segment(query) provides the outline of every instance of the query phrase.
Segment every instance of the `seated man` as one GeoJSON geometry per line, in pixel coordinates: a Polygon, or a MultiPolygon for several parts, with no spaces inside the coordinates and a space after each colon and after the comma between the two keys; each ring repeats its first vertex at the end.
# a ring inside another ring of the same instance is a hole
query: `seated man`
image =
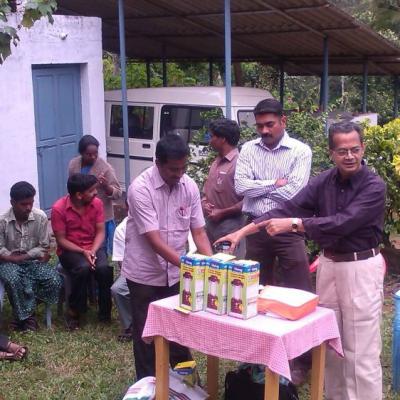
{"type": "Polygon", "coordinates": [[[4,284],[13,309],[14,319],[11,327],[17,330],[36,330],[38,326],[34,314],[37,298],[47,304],[57,303],[59,291],[61,286],[61,279],[53,267],[48,265],[49,257],[49,242],[48,219],[45,213],[39,209],[33,208],[34,198],[36,191],[30,183],[22,181],[12,185],[10,192],[11,203],[12,207],[0,217],[0,279],[4,284]]]}
{"type": "Polygon", "coordinates": [[[109,322],[111,318],[111,296],[110,289],[113,279],[113,270],[108,264],[105,251],[102,247],[105,233],[103,204],[100,199],[96,198],[98,179],[92,175],[86,175],[78,173],[70,176],[67,183],[68,194],[60,199],[53,205],[51,218],[52,226],[58,246],[57,253],[63,268],[67,270],[71,277],[71,293],[68,300],[69,308],[66,313],[67,329],[74,330],[79,328],[79,316],[87,310],[87,284],[91,273],[93,272],[98,283],[99,290],[98,295],[98,303],[99,307],[98,318],[100,322],[109,322]]]}

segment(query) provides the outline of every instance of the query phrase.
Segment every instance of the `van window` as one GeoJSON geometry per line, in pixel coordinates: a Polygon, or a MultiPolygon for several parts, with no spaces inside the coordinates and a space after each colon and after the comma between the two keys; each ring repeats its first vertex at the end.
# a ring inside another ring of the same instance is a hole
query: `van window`
{"type": "MultiPolygon", "coordinates": [[[[142,106],[128,106],[128,118],[129,138],[153,140],[153,135],[154,107],[142,106]]],[[[123,137],[122,107],[121,105],[112,105],[111,111],[110,134],[111,137],[123,137]]]]}
{"type": "Polygon", "coordinates": [[[255,124],[255,118],[253,112],[253,110],[239,110],[238,113],[238,118],[239,126],[242,127],[246,127],[253,128],[255,124]]]}
{"type": "Polygon", "coordinates": [[[161,114],[161,137],[168,134],[178,134],[184,138],[188,142],[192,142],[194,137],[202,127],[207,127],[209,122],[203,117],[203,113],[217,109],[222,114],[222,110],[216,107],[204,107],[184,106],[166,105],[162,107],[161,114]]]}

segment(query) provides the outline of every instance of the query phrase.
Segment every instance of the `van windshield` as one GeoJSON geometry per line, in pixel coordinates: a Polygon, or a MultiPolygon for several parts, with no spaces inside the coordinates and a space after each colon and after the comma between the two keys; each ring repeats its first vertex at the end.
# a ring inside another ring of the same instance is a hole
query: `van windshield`
{"type": "Polygon", "coordinates": [[[255,118],[253,112],[253,110],[239,110],[238,113],[238,120],[239,126],[244,128],[245,127],[253,128],[255,124],[255,118]]]}
{"type": "Polygon", "coordinates": [[[175,105],[166,105],[162,107],[161,114],[161,119],[160,136],[171,134],[177,134],[183,137],[188,142],[198,141],[201,144],[208,144],[209,138],[207,131],[210,119],[223,115],[221,109],[217,107],[207,107],[175,105]],[[212,114],[211,118],[207,118],[207,114],[212,114]]]}

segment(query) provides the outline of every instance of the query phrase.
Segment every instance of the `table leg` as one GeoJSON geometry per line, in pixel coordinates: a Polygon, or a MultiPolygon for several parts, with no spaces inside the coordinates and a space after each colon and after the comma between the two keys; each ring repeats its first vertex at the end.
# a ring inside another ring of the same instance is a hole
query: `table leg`
{"type": "Polygon", "coordinates": [[[311,400],[322,400],[323,398],[324,375],[325,363],[326,344],[325,342],[320,345],[312,349],[312,361],[311,384],[311,400]]]}
{"type": "Polygon", "coordinates": [[[279,398],[279,375],[273,372],[267,367],[265,367],[265,383],[264,400],[278,400],[279,398]]]}
{"type": "Polygon", "coordinates": [[[154,338],[156,358],[156,400],[168,400],[169,396],[169,343],[164,337],[160,336],[155,336],[154,338]]]}
{"type": "Polygon", "coordinates": [[[209,397],[209,400],[217,400],[218,398],[218,388],[219,366],[219,361],[218,357],[207,355],[207,385],[209,397]]]}

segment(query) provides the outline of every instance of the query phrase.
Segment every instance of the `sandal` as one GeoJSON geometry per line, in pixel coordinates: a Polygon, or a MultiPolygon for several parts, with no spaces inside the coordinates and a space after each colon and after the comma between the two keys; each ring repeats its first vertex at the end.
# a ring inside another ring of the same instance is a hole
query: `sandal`
{"type": "Polygon", "coordinates": [[[79,318],[71,315],[67,312],[65,315],[65,322],[67,331],[74,331],[79,330],[80,326],[79,325],[79,318]]]}
{"type": "Polygon", "coordinates": [[[20,321],[14,318],[10,323],[9,326],[10,329],[14,331],[23,331],[24,329],[23,324],[24,326],[23,321],[20,321]]]}
{"type": "Polygon", "coordinates": [[[6,351],[4,351],[0,352],[0,360],[18,361],[22,360],[27,357],[28,352],[28,348],[26,346],[22,346],[12,342],[9,342],[6,351]]]}
{"type": "Polygon", "coordinates": [[[38,324],[36,319],[34,315],[32,315],[23,321],[23,330],[36,331],[38,330],[38,324]]]}
{"type": "Polygon", "coordinates": [[[133,338],[131,329],[129,328],[127,329],[126,329],[118,335],[117,340],[120,342],[127,342],[132,341],[133,338]]]}

